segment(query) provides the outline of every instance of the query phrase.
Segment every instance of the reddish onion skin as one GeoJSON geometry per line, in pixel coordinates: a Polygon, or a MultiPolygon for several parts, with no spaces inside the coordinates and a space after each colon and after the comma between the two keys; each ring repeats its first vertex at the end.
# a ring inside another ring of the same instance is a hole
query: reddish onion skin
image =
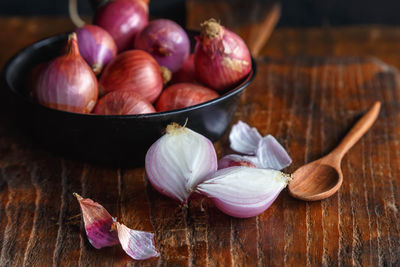
{"type": "Polygon", "coordinates": [[[172,75],[172,77],[171,84],[182,83],[196,83],[196,76],[194,62],[194,54],[190,54],[185,62],[179,70],[172,75]]]}
{"type": "Polygon", "coordinates": [[[136,49],[141,49],[147,51],[155,58],[159,65],[167,68],[172,72],[176,72],[185,62],[190,52],[190,41],[184,29],[172,20],[164,19],[159,19],[150,22],[135,38],[134,47],[136,49]]]}
{"type": "Polygon", "coordinates": [[[109,33],[100,27],[95,25],[86,25],[76,30],[78,41],[79,50],[81,55],[91,67],[96,75],[100,74],[104,67],[106,65],[116,56],[117,52],[117,47],[113,39],[109,33]]]}
{"type": "Polygon", "coordinates": [[[237,35],[229,30],[218,24],[215,20],[211,19],[201,24],[202,28],[200,36],[196,38],[195,56],[194,61],[197,78],[206,85],[218,91],[221,91],[233,86],[249,74],[251,70],[251,58],[249,50],[243,40],[237,35]]]}
{"type": "Polygon", "coordinates": [[[48,63],[49,62],[43,62],[45,63],[41,63],[32,68],[28,75],[26,83],[26,89],[27,87],[26,94],[29,96],[33,98],[35,97],[34,94],[34,88],[36,85],[41,72],[47,67],[48,63]]]}
{"type": "Polygon", "coordinates": [[[216,92],[208,88],[199,85],[187,83],[179,83],[170,86],[163,91],[156,104],[156,108],[159,112],[177,109],[183,108],[203,103],[216,98],[219,96],[216,92]]]}
{"type": "Polygon", "coordinates": [[[120,54],[108,64],[100,78],[100,90],[102,95],[113,91],[122,90],[131,90],[142,95],[147,100],[152,103],[155,101],[161,92],[163,85],[162,73],[160,67],[153,57],[145,51],[139,50],[129,50],[120,54]]]}
{"type": "Polygon", "coordinates": [[[152,113],[156,112],[155,108],[145,99],[140,95],[132,91],[122,91],[120,90],[111,92],[100,98],[93,111],[94,114],[103,115],[130,115],[139,114],[152,113]]]}
{"type": "Polygon", "coordinates": [[[107,3],[99,8],[96,13],[94,20],[94,24],[98,25],[110,33],[116,43],[119,52],[123,51],[131,47],[135,37],[148,23],[148,5],[146,1],[138,0],[115,0],[107,3]]]}
{"type": "Polygon", "coordinates": [[[49,62],[42,70],[37,80],[34,90],[34,96],[39,103],[45,106],[56,109],[61,110],[80,113],[90,113],[96,103],[98,95],[98,85],[96,77],[90,67],[80,55],[77,41],[76,34],[72,33],[69,37],[66,54],[56,58],[49,62]]]}

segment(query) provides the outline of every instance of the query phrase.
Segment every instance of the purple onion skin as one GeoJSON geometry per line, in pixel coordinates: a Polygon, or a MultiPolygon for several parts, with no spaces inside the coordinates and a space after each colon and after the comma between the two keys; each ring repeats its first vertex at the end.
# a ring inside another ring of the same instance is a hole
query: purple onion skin
{"type": "Polygon", "coordinates": [[[117,52],[117,47],[113,39],[109,33],[100,27],[95,25],[86,25],[75,30],[77,35],[78,41],[79,50],[81,55],[91,67],[96,75],[100,74],[104,67],[116,56],[117,52]]]}
{"type": "Polygon", "coordinates": [[[116,231],[110,231],[111,228],[112,230],[112,225],[114,222],[112,218],[107,218],[101,221],[95,221],[87,226],[85,226],[85,229],[90,243],[97,249],[99,249],[105,247],[113,246],[119,244],[118,236],[116,231]]]}
{"type": "Polygon", "coordinates": [[[96,103],[98,95],[98,85],[96,77],[90,67],[80,55],[77,41],[76,34],[72,33],[69,37],[66,54],[56,58],[49,62],[40,72],[34,86],[33,96],[41,104],[50,108],[77,113],[90,113],[94,107],[96,103]]]}
{"type": "MultiPolygon", "coordinates": [[[[251,58],[250,53],[244,41],[236,34],[220,25],[220,31],[218,35],[213,37],[207,37],[202,28],[202,35],[196,37],[196,44],[194,54],[194,61],[197,79],[208,87],[218,91],[223,91],[233,86],[239,82],[249,74],[251,70],[251,58]]],[[[211,21],[207,21],[201,25],[206,25],[211,21]]]]}
{"type": "Polygon", "coordinates": [[[148,23],[148,6],[146,2],[142,0],[114,0],[100,7],[95,16],[94,23],[107,31],[113,38],[118,48],[118,52],[120,52],[129,49],[134,41],[136,34],[140,32],[148,23]]]}
{"type": "Polygon", "coordinates": [[[275,197],[263,205],[259,207],[251,209],[244,207],[237,206],[226,203],[218,199],[214,198],[212,200],[218,209],[219,209],[226,214],[237,218],[248,218],[256,216],[260,214],[270,207],[274,201],[275,201],[279,194],[278,193],[275,197]]]}
{"type": "Polygon", "coordinates": [[[160,66],[163,66],[174,72],[178,71],[188,58],[190,51],[190,42],[188,37],[183,28],[173,21],[166,19],[159,19],[150,22],[137,36],[134,43],[134,48],[144,50],[150,53],[156,60],[160,66]]]}

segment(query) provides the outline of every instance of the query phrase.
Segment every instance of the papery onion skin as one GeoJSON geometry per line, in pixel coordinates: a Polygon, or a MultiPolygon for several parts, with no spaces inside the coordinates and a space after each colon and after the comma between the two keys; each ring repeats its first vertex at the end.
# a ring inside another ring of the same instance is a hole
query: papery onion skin
{"type": "Polygon", "coordinates": [[[26,87],[27,89],[25,93],[29,96],[33,98],[34,98],[34,88],[36,85],[41,72],[47,67],[48,63],[49,62],[43,62],[45,63],[41,63],[32,68],[29,73],[26,82],[26,87]]]}
{"type": "Polygon", "coordinates": [[[136,260],[143,260],[159,256],[159,254],[155,247],[154,234],[149,232],[139,231],[131,229],[122,224],[115,222],[116,228],[118,233],[118,237],[122,247],[127,254],[131,257],[136,260]]]}
{"type": "Polygon", "coordinates": [[[112,226],[115,222],[114,219],[103,206],[96,202],[88,198],[84,198],[76,193],[73,194],[77,199],[80,205],[85,226],[85,230],[89,241],[96,249],[113,246],[119,243],[117,231],[112,231],[112,226]]]}
{"type": "Polygon", "coordinates": [[[156,112],[155,108],[145,99],[140,95],[132,91],[123,91],[120,90],[111,92],[100,98],[93,111],[94,114],[101,115],[126,115],[143,114],[152,113],[156,112]]]}
{"type": "Polygon", "coordinates": [[[225,90],[235,85],[248,75],[251,70],[251,58],[250,53],[245,43],[239,36],[220,25],[215,20],[211,19],[201,24],[202,28],[202,32],[200,36],[196,38],[197,41],[194,54],[195,54],[194,62],[197,78],[203,83],[209,87],[216,90],[221,91],[225,90]]]}
{"type": "Polygon", "coordinates": [[[190,52],[190,42],[188,37],[183,28],[173,21],[166,19],[158,19],[153,21],[152,21],[136,36],[134,44],[134,49],[141,49],[147,51],[155,58],[159,65],[167,68],[172,72],[176,72],[185,62],[190,52]]]}
{"type": "Polygon", "coordinates": [[[254,163],[259,168],[281,170],[290,165],[292,161],[286,150],[283,147],[273,136],[269,135],[262,137],[256,128],[250,126],[242,121],[238,121],[232,128],[229,137],[231,148],[237,152],[249,155],[255,155],[257,157],[233,155],[237,158],[231,158],[231,160],[240,161],[237,157],[242,157],[254,163]]]}
{"type": "Polygon", "coordinates": [[[171,84],[182,83],[197,83],[195,70],[194,61],[194,54],[190,54],[187,59],[181,67],[177,72],[173,73],[172,77],[171,84]]]}
{"type": "Polygon", "coordinates": [[[210,197],[218,208],[225,213],[231,216],[241,218],[246,218],[256,216],[266,210],[273,202],[279,194],[286,186],[291,178],[289,175],[281,173],[280,171],[267,169],[262,169],[238,166],[226,168],[217,171],[196,187],[196,191],[210,197]]]}
{"type": "Polygon", "coordinates": [[[72,33],[69,37],[66,54],[56,58],[49,62],[46,67],[42,69],[34,87],[34,97],[39,103],[50,108],[66,111],[80,113],[90,113],[94,107],[96,103],[98,95],[98,85],[97,80],[93,72],[89,66],[81,56],[79,52],[77,41],[76,34],[72,33]]]}
{"type": "Polygon", "coordinates": [[[163,79],[160,67],[153,57],[145,51],[139,50],[129,50],[120,54],[108,64],[100,78],[100,91],[101,95],[118,90],[131,90],[141,95],[150,102],[153,103],[160,94],[163,87],[163,79]]]}
{"type": "Polygon", "coordinates": [[[100,7],[95,14],[94,23],[109,32],[113,38],[120,52],[130,48],[136,36],[148,23],[148,5],[146,1],[138,0],[113,0],[100,7]]]}
{"type": "Polygon", "coordinates": [[[259,142],[262,138],[261,134],[260,134],[256,128],[250,126],[242,121],[238,121],[232,128],[229,137],[230,143],[230,147],[237,152],[249,155],[255,155],[257,150],[259,142]]]}
{"type": "Polygon", "coordinates": [[[203,103],[216,98],[219,97],[218,93],[206,87],[194,84],[186,83],[179,83],[170,86],[164,89],[156,103],[156,108],[158,112],[166,111],[171,110],[183,108],[203,103]]]}
{"type": "Polygon", "coordinates": [[[175,123],[167,125],[166,133],[151,146],[146,154],[145,163],[145,167],[148,179],[156,190],[165,195],[182,203],[186,203],[196,186],[217,170],[217,156],[213,145],[211,141],[205,137],[185,127],[182,127],[175,123]]]}
{"type": "Polygon", "coordinates": [[[289,166],[292,162],[292,160],[285,149],[283,147],[272,135],[267,135],[261,139],[258,145],[257,151],[256,153],[259,164],[258,164],[260,168],[268,168],[277,170],[281,170],[289,166]]]}
{"type": "Polygon", "coordinates": [[[100,74],[104,67],[106,65],[116,56],[117,52],[117,47],[113,39],[109,33],[100,27],[95,25],[86,25],[76,30],[78,41],[79,50],[81,55],[91,67],[96,75],[100,74]]]}

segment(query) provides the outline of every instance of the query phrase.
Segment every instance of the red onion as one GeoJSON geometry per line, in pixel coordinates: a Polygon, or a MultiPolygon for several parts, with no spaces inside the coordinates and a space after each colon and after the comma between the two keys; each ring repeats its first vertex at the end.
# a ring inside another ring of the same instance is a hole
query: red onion
{"type": "Polygon", "coordinates": [[[136,37],[134,45],[135,49],[141,49],[147,51],[155,58],[159,65],[168,68],[170,71],[175,72],[184,64],[190,52],[190,43],[187,35],[183,28],[173,21],[166,19],[159,19],[150,22],[136,37]]]}
{"type": "Polygon", "coordinates": [[[113,0],[100,7],[96,13],[94,21],[94,24],[98,25],[110,33],[111,36],[113,37],[120,52],[127,49],[132,46],[135,36],[148,24],[148,5],[146,1],[140,0],[113,0]]]}
{"type": "Polygon", "coordinates": [[[214,91],[208,88],[199,85],[187,83],[180,83],[172,85],[164,90],[156,103],[156,108],[159,112],[187,107],[199,104],[216,98],[220,95],[214,91]]]}
{"type": "Polygon", "coordinates": [[[120,90],[111,92],[100,98],[94,109],[93,114],[110,115],[126,115],[139,114],[152,113],[156,112],[155,108],[145,99],[140,95],[132,91],[125,91],[120,90]]]}
{"type": "Polygon", "coordinates": [[[75,30],[77,35],[78,41],[79,50],[81,55],[92,68],[95,74],[100,74],[104,67],[106,65],[116,56],[117,52],[117,48],[115,43],[113,39],[109,33],[100,27],[95,25],[86,25],[75,30]]]}
{"type": "Polygon", "coordinates": [[[235,85],[250,73],[251,69],[251,58],[250,53],[245,43],[239,36],[222,26],[215,20],[211,19],[201,24],[201,35],[196,38],[197,42],[195,49],[195,58],[194,60],[197,77],[206,85],[216,90],[224,90],[235,85]]]}
{"type": "Polygon", "coordinates": [[[196,83],[196,76],[194,62],[194,54],[190,54],[187,59],[179,70],[173,74],[171,82],[171,84],[182,83],[196,83]]]}
{"type": "Polygon", "coordinates": [[[76,34],[72,33],[69,37],[66,54],[56,58],[49,62],[46,67],[42,69],[40,74],[34,87],[34,96],[39,103],[45,106],[56,109],[73,112],[84,113],[90,113],[96,103],[98,92],[98,87],[97,80],[92,70],[80,55],[77,40],[76,34]]]}
{"type": "Polygon", "coordinates": [[[160,67],[153,57],[146,52],[141,50],[130,50],[120,54],[108,64],[100,78],[100,85],[101,95],[112,91],[121,90],[131,90],[140,94],[151,103],[155,101],[161,92],[163,85],[163,77],[160,67]]]}

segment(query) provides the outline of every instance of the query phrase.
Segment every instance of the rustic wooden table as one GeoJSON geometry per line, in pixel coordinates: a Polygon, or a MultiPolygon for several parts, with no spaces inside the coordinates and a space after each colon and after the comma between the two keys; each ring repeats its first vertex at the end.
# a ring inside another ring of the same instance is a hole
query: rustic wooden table
{"type": "MultiPolygon", "coordinates": [[[[272,133],[288,150],[294,162],[286,171],[291,172],[301,165],[325,154],[335,146],[360,115],[377,99],[383,102],[381,114],[373,127],[359,143],[348,153],[343,162],[344,183],[338,193],[323,201],[305,202],[294,199],[285,190],[267,211],[257,217],[248,219],[235,219],[222,214],[208,201],[201,206],[196,200],[186,208],[180,208],[172,201],[158,194],[144,178],[144,169],[117,169],[68,160],[43,150],[7,124],[7,112],[0,113],[0,266],[42,265],[99,266],[123,265],[164,266],[303,266],[307,265],[342,266],[400,266],[400,112],[400,75],[396,67],[400,67],[400,27],[361,26],[357,27],[310,29],[279,28],[275,31],[258,60],[258,74],[254,82],[247,90],[235,115],[234,122],[240,119],[259,129],[263,134],[272,133]],[[96,250],[87,241],[79,214],[79,206],[71,192],[78,192],[103,204],[111,213],[132,228],[154,232],[161,257],[141,262],[133,261],[117,247],[96,250]]],[[[0,18],[0,67],[21,48],[43,37],[74,29],[67,18],[0,18]]],[[[208,9],[202,11],[196,1],[190,1],[187,9],[199,11],[188,14],[188,25],[194,28],[208,9]]],[[[219,156],[229,152],[229,142],[226,135],[215,144],[219,156]]],[[[246,39],[251,35],[252,23],[246,26],[230,24],[246,39]]]]}

